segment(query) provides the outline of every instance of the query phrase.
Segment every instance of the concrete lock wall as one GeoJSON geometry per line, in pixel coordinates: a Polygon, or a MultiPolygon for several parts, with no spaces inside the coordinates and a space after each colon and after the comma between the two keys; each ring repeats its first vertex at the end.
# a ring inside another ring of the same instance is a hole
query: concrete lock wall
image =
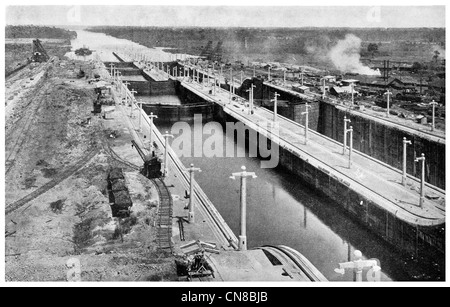
{"type": "MultiPolygon", "coordinates": [[[[370,119],[363,118],[338,109],[334,105],[321,101],[310,103],[309,127],[318,132],[339,142],[343,142],[343,125],[344,115],[351,119],[351,124],[354,130],[354,137],[353,144],[355,149],[372,157],[390,165],[398,169],[402,169],[403,161],[403,136],[413,143],[407,146],[407,173],[420,179],[421,173],[420,167],[413,160],[424,152],[426,159],[426,174],[425,178],[427,182],[440,188],[445,190],[445,144],[441,144],[416,135],[413,135],[396,128],[387,126],[370,119]]],[[[300,98],[285,92],[276,91],[282,95],[277,100],[286,100],[290,102],[291,108],[287,110],[280,110],[279,114],[304,125],[304,120],[301,114],[305,110],[296,106],[300,98]]],[[[261,99],[266,100],[272,99],[273,95],[276,90],[262,84],[261,99]]],[[[273,107],[267,109],[273,110],[273,107]]]]}
{"type": "Polygon", "coordinates": [[[370,119],[363,118],[338,109],[333,105],[321,101],[320,108],[319,125],[317,131],[324,135],[343,143],[343,138],[344,116],[350,118],[354,131],[354,137],[353,144],[355,149],[369,155],[398,169],[402,169],[403,161],[403,136],[413,143],[407,146],[407,172],[415,177],[420,178],[421,174],[420,166],[415,163],[414,159],[424,153],[426,158],[426,181],[440,188],[445,189],[445,145],[414,135],[408,133],[396,128],[387,126],[370,119]]]}
{"type": "MultiPolygon", "coordinates": [[[[445,244],[444,225],[433,227],[423,227],[406,223],[390,213],[372,201],[353,191],[350,183],[343,181],[321,168],[317,168],[288,150],[280,147],[279,154],[279,167],[286,169],[291,173],[298,176],[304,183],[314,188],[320,193],[328,197],[334,201],[338,207],[345,211],[354,219],[376,234],[393,247],[402,252],[415,257],[425,256],[440,257],[444,254],[445,244]]],[[[228,121],[232,121],[237,122],[234,118],[224,112],[222,106],[216,106],[214,110],[214,120],[224,124],[228,121]]],[[[255,141],[247,139],[247,147],[249,141],[255,141]]],[[[273,143],[269,141],[269,147],[273,143]]],[[[258,143],[259,136],[256,141],[258,143]]]]}
{"type": "Polygon", "coordinates": [[[172,123],[180,121],[188,122],[192,122],[195,114],[202,114],[203,121],[208,121],[213,120],[214,114],[214,105],[210,103],[198,103],[200,104],[182,105],[171,106],[167,105],[152,105],[148,104],[142,105],[142,107],[146,114],[150,114],[151,112],[158,115],[158,118],[155,118],[154,121],[157,125],[158,122],[172,123]]]}

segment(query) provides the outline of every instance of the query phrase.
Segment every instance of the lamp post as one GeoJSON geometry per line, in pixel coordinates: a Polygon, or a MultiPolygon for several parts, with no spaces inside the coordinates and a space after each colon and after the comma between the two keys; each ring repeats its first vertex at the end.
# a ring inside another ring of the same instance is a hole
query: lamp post
{"type": "Polygon", "coordinates": [[[326,85],[326,81],[324,77],[323,79],[322,77],[323,83],[322,91],[323,91],[322,95],[322,99],[325,99],[326,95],[326,91],[325,87],[326,85]]]}
{"type": "Polygon", "coordinates": [[[230,65],[230,98],[233,92],[233,77],[232,72],[232,68],[230,65]]]}
{"type": "Polygon", "coordinates": [[[190,174],[190,186],[189,203],[189,207],[188,205],[189,210],[188,219],[189,223],[194,223],[195,219],[194,210],[194,205],[193,201],[194,197],[194,189],[193,185],[194,181],[194,172],[196,171],[201,172],[201,170],[200,168],[196,168],[195,169],[194,164],[190,164],[190,168],[188,169],[187,169],[190,174]]]}
{"type": "Polygon", "coordinates": [[[423,153],[422,152],[421,157],[415,159],[415,162],[422,162],[421,169],[421,183],[420,196],[420,200],[419,204],[422,209],[423,207],[424,201],[425,199],[424,194],[425,176],[425,154],[423,153]]]}
{"type": "Polygon", "coordinates": [[[124,85],[123,91],[125,98],[125,105],[127,105],[128,95],[127,93],[128,87],[127,87],[130,83],[126,81],[122,84],[124,85]]]}
{"type": "Polygon", "coordinates": [[[385,94],[387,97],[387,112],[386,116],[389,117],[390,111],[390,97],[392,94],[393,93],[389,91],[389,88],[385,94]]]}
{"type": "Polygon", "coordinates": [[[153,120],[154,118],[158,118],[158,116],[153,114],[153,112],[151,112],[150,115],[147,115],[150,120],[150,128],[149,139],[150,143],[149,150],[151,153],[153,146],[153,140],[152,142],[153,136],[152,138],[153,132],[153,120]]]}
{"type": "Polygon", "coordinates": [[[138,130],[140,133],[141,129],[141,125],[142,109],[142,102],[140,99],[138,102],[139,111],[138,114],[138,120],[139,126],[138,130]]]}
{"type": "Polygon", "coordinates": [[[354,85],[355,87],[354,83],[351,83],[351,104],[353,107],[354,103],[354,85]]]}
{"type": "Polygon", "coordinates": [[[402,185],[405,186],[407,185],[407,144],[412,144],[412,142],[411,141],[406,139],[406,137],[403,137],[403,166],[402,181],[402,185]]]}
{"type": "Polygon", "coordinates": [[[240,201],[240,225],[239,246],[239,250],[243,251],[248,249],[247,248],[246,223],[246,180],[248,176],[254,179],[257,177],[254,172],[247,172],[245,166],[241,166],[242,172],[236,173],[232,173],[231,179],[235,180],[237,176],[241,178],[240,201]]]}
{"type": "Polygon", "coordinates": [[[381,270],[381,266],[380,268],[376,260],[362,260],[362,253],[358,250],[354,251],[354,255],[356,259],[353,261],[346,262],[344,263],[340,263],[338,269],[335,269],[335,272],[339,274],[345,274],[345,269],[350,269],[354,270],[355,274],[355,281],[358,282],[362,282],[362,277],[363,269],[366,268],[372,268],[373,271],[378,277],[381,270]]]}
{"type": "Polygon", "coordinates": [[[347,142],[347,133],[348,129],[347,127],[347,123],[350,123],[351,121],[349,118],[348,120],[346,116],[344,116],[344,133],[343,140],[344,138],[343,143],[343,154],[344,156],[346,152],[347,142]]]}
{"type": "Polygon", "coordinates": [[[433,100],[430,104],[431,106],[432,104],[432,122],[431,131],[434,131],[435,129],[435,107],[438,103],[433,100]]]}
{"type": "Polygon", "coordinates": [[[138,92],[133,89],[130,91],[131,95],[130,100],[131,98],[130,109],[130,117],[132,116],[133,106],[133,105],[135,98],[134,94],[138,92]]]}
{"type": "Polygon", "coordinates": [[[346,130],[349,132],[349,161],[348,165],[349,169],[351,168],[352,160],[353,142],[353,128],[354,127],[350,126],[350,129],[346,130]]]}
{"type": "Polygon", "coordinates": [[[305,115],[305,145],[307,144],[308,140],[308,136],[309,118],[309,109],[311,106],[307,103],[306,102],[305,107],[306,111],[301,113],[303,115],[305,115]]]}
{"type": "Polygon", "coordinates": [[[274,98],[274,114],[273,121],[274,123],[277,122],[277,97],[281,95],[279,94],[276,92],[275,91],[274,98]]]}
{"type": "Polygon", "coordinates": [[[165,132],[167,133],[162,136],[165,138],[165,144],[164,161],[164,176],[167,177],[169,173],[168,170],[168,145],[169,147],[168,140],[169,138],[173,138],[173,135],[169,134],[169,132],[167,131],[165,132]]]}

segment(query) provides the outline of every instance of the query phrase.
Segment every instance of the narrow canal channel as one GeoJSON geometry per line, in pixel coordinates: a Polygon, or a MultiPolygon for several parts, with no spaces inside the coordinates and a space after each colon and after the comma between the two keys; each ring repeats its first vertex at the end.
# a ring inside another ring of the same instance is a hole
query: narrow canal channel
{"type": "MultiPolygon", "coordinates": [[[[342,276],[334,271],[341,263],[353,258],[354,250],[360,250],[367,259],[375,258],[379,260],[382,268],[381,281],[399,280],[437,279],[440,273],[428,268],[419,268],[412,258],[402,258],[380,239],[347,216],[339,206],[316,190],[307,186],[300,178],[280,168],[266,169],[261,168],[259,158],[250,158],[246,150],[246,157],[181,157],[183,163],[186,167],[191,163],[203,170],[195,176],[197,181],[236,235],[239,235],[239,182],[229,178],[233,172],[239,172],[242,165],[246,166],[248,171],[254,171],[258,177],[254,179],[249,179],[247,185],[247,236],[249,248],[265,245],[285,245],[296,249],[306,257],[331,281],[353,281],[353,272],[348,272],[342,276]]],[[[224,145],[224,156],[226,146],[240,147],[233,137],[223,133],[224,145]]],[[[172,131],[172,123],[157,123],[159,131],[172,131]]],[[[203,127],[189,123],[194,135],[201,135],[203,127]]],[[[217,131],[222,131],[222,124],[216,123],[217,131]]],[[[210,135],[205,134],[203,141],[210,135]]],[[[174,101],[180,98],[174,96],[174,101]]],[[[193,136],[191,144],[194,144],[193,136]]]]}
{"type": "MultiPolygon", "coordinates": [[[[265,245],[285,245],[296,249],[306,257],[331,281],[353,281],[353,272],[346,272],[344,276],[333,271],[339,267],[339,262],[345,262],[352,258],[354,250],[360,250],[365,258],[377,258],[382,268],[381,281],[400,280],[438,280],[443,278],[444,272],[435,270],[431,260],[424,263],[417,263],[414,259],[402,257],[380,239],[352,220],[336,205],[317,191],[308,187],[297,177],[280,168],[270,169],[261,169],[259,158],[250,158],[247,153],[246,157],[222,158],[206,158],[181,157],[182,162],[187,166],[192,162],[203,171],[196,175],[196,180],[235,233],[239,235],[239,182],[229,178],[231,173],[240,171],[241,166],[245,165],[248,171],[254,171],[258,177],[248,181],[247,191],[248,213],[247,233],[249,248],[265,245]]],[[[169,56],[160,49],[150,49],[127,40],[114,38],[103,34],[78,31],[78,38],[71,42],[75,49],[84,45],[96,51],[102,61],[112,61],[111,55],[112,51],[130,52],[135,51],[154,56],[156,60],[163,60],[169,56]]],[[[178,105],[182,99],[175,95],[164,95],[164,97],[137,97],[146,102],[178,105]]],[[[224,151],[227,146],[239,146],[232,137],[223,134],[224,144],[224,151]]],[[[159,122],[158,127],[161,131],[171,131],[172,124],[159,122]]],[[[201,132],[201,127],[194,127],[190,123],[194,135],[201,132]]],[[[205,135],[203,141],[209,136],[205,135]]]]}

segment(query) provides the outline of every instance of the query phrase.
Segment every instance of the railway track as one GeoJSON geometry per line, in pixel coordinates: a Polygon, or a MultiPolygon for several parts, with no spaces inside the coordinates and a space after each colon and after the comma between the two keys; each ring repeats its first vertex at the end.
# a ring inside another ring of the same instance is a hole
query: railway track
{"type": "MultiPolygon", "coordinates": [[[[236,249],[238,248],[236,243],[237,241],[233,232],[229,228],[225,227],[226,223],[220,215],[213,206],[208,205],[210,202],[206,195],[200,187],[195,181],[194,183],[194,193],[198,200],[198,203],[209,217],[221,234],[232,248],[236,249]]],[[[184,166],[178,159],[175,153],[174,153],[169,146],[168,154],[173,162],[177,172],[180,174],[184,182],[188,184],[190,183],[189,175],[184,166]]],[[[154,127],[154,132],[157,140],[163,149],[164,144],[164,140],[158,130],[154,127]]],[[[150,123],[147,118],[144,118],[147,122],[150,126],[150,123]]]]}
{"type": "Polygon", "coordinates": [[[173,248],[172,241],[172,229],[173,207],[173,201],[170,193],[167,187],[162,179],[159,178],[155,179],[151,179],[157,189],[159,197],[160,203],[158,208],[157,227],[158,225],[157,231],[156,238],[158,249],[172,252],[173,248]]]}
{"type": "Polygon", "coordinates": [[[5,211],[5,215],[8,215],[22,207],[26,204],[49,190],[73,174],[80,169],[86,164],[98,153],[98,149],[96,148],[89,151],[81,158],[74,164],[64,169],[53,179],[26,196],[13,203],[6,206],[5,211]]]}
{"type": "Polygon", "coordinates": [[[5,160],[5,175],[9,173],[13,167],[15,163],[16,157],[25,142],[28,132],[34,119],[34,115],[38,112],[41,107],[41,102],[47,91],[49,85],[47,85],[40,89],[38,95],[33,100],[37,100],[32,109],[28,109],[26,115],[20,120],[20,126],[18,121],[14,126],[18,126],[18,130],[10,129],[12,131],[10,134],[6,144],[12,142],[12,147],[6,147],[7,150],[5,160]]]}

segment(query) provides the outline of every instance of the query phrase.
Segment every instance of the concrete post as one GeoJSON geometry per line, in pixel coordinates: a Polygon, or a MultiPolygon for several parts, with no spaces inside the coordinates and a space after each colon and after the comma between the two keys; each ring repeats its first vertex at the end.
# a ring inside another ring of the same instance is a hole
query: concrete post
{"type": "Polygon", "coordinates": [[[139,101],[138,104],[139,109],[138,116],[138,120],[139,126],[138,130],[139,132],[142,131],[141,126],[142,109],[142,101],[139,101]]]}
{"type": "Polygon", "coordinates": [[[281,95],[279,94],[276,92],[275,91],[274,98],[274,116],[273,121],[274,123],[277,122],[277,97],[281,95]]]}
{"type": "Polygon", "coordinates": [[[152,152],[153,144],[153,119],[158,117],[157,115],[153,115],[153,112],[151,112],[149,116],[147,115],[150,120],[150,125],[149,142],[150,142],[149,151],[152,152]]]}
{"type": "Polygon", "coordinates": [[[230,80],[229,85],[230,87],[229,91],[230,89],[230,93],[229,98],[231,103],[232,95],[232,67],[230,67],[230,80]]]}
{"type": "Polygon", "coordinates": [[[304,75],[303,70],[300,75],[301,75],[301,86],[303,86],[304,80],[303,76],[304,78],[304,75]]]}
{"type": "Polygon", "coordinates": [[[425,155],[426,154],[422,153],[420,158],[416,158],[415,161],[416,162],[422,161],[421,170],[421,183],[420,196],[420,200],[419,204],[421,208],[423,208],[424,200],[425,200],[424,196],[425,178],[425,155]]]}
{"type": "Polygon", "coordinates": [[[352,163],[352,159],[353,143],[353,128],[351,125],[349,130],[348,128],[349,136],[349,166],[348,166],[350,170],[352,163]]]}
{"type": "Polygon", "coordinates": [[[306,111],[301,113],[303,114],[301,115],[305,115],[305,145],[307,145],[308,139],[309,120],[309,109],[311,106],[307,103],[306,102],[305,107],[306,111]]]}
{"type": "Polygon", "coordinates": [[[127,95],[128,97],[127,93],[128,87],[127,87],[130,83],[126,81],[122,84],[126,86],[123,88],[124,90],[123,92],[125,96],[125,105],[127,105],[127,95]]]}
{"type": "Polygon", "coordinates": [[[193,186],[194,180],[194,172],[196,171],[201,172],[201,169],[199,168],[194,168],[194,164],[190,164],[190,168],[188,170],[190,174],[190,186],[189,203],[189,207],[188,205],[189,210],[188,219],[189,223],[194,223],[195,219],[194,210],[194,190],[193,186]]]}
{"type": "Polygon", "coordinates": [[[234,180],[237,177],[241,177],[241,181],[240,212],[240,229],[239,242],[238,246],[241,251],[247,250],[247,246],[246,225],[246,178],[248,177],[257,178],[254,172],[246,172],[246,166],[241,166],[242,172],[234,173],[229,177],[234,180]]]}
{"type": "Polygon", "coordinates": [[[169,173],[168,168],[168,145],[169,147],[168,140],[169,138],[173,138],[173,135],[169,134],[169,132],[167,131],[165,132],[167,133],[162,136],[165,138],[165,144],[164,161],[164,172],[163,176],[167,177],[169,173]]]}
{"type": "Polygon", "coordinates": [[[389,91],[389,88],[385,94],[387,97],[387,117],[389,117],[390,111],[390,97],[392,94],[393,93],[389,91]]]}
{"type": "Polygon", "coordinates": [[[326,91],[325,87],[326,85],[326,81],[323,77],[322,81],[323,79],[323,88],[322,99],[325,99],[326,95],[326,91]]]}
{"type": "Polygon", "coordinates": [[[347,122],[350,123],[351,121],[351,120],[346,118],[346,116],[344,116],[344,134],[343,139],[344,137],[343,144],[343,154],[344,156],[346,152],[347,142],[347,130],[348,132],[347,126],[347,122]]]}
{"type": "Polygon", "coordinates": [[[111,69],[110,70],[110,76],[113,77],[113,67],[115,66],[112,62],[110,65],[111,69]]]}
{"type": "Polygon", "coordinates": [[[243,80],[243,72],[241,69],[240,74],[240,83],[242,86],[243,80]]]}
{"type": "Polygon", "coordinates": [[[269,65],[268,70],[268,81],[271,81],[271,76],[270,72],[271,68],[269,65]]]}
{"type": "Polygon", "coordinates": [[[251,90],[252,89],[251,93],[252,95],[252,99],[250,101],[250,114],[253,114],[254,110],[253,112],[253,105],[255,101],[255,99],[253,98],[255,98],[253,90],[253,89],[257,86],[253,84],[251,85],[250,86],[251,90]]]}
{"type": "Polygon", "coordinates": [[[407,137],[403,137],[403,166],[402,181],[402,185],[405,186],[407,185],[407,144],[411,144],[413,143],[405,138],[407,137]]]}
{"type": "Polygon", "coordinates": [[[431,106],[432,104],[432,122],[431,131],[434,131],[435,129],[435,107],[438,103],[433,100],[430,104],[431,106]]]}
{"type": "Polygon", "coordinates": [[[352,82],[351,87],[351,104],[353,107],[354,103],[354,86],[355,86],[352,82]]]}
{"type": "Polygon", "coordinates": [[[130,91],[131,95],[130,100],[131,98],[130,111],[130,117],[132,117],[133,108],[133,104],[135,100],[134,94],[138,92],[133,89],[130,91]]]}

